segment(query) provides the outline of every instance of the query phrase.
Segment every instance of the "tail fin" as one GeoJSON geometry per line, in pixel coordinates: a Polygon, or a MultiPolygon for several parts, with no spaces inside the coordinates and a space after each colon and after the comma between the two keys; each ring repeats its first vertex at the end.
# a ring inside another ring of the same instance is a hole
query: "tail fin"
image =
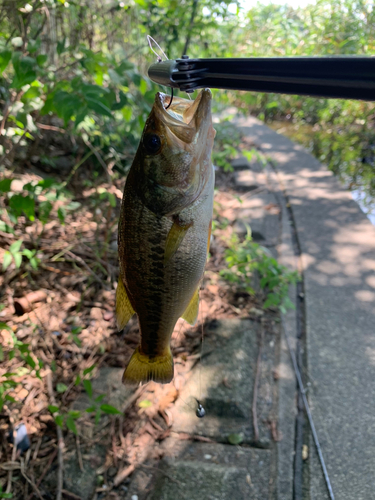
{"type": "Polygon", "coordinates": [[[123,383],[128,384],[143,382],[153,381],[165,384],[170,382],[173,378],[174,373],[173,358],[169,346],[167,351],[162,355],[151,358],[151,357],[140,352],[140,347],[138,346],[131,358],[125,370],[123,377],[123,383]]]}

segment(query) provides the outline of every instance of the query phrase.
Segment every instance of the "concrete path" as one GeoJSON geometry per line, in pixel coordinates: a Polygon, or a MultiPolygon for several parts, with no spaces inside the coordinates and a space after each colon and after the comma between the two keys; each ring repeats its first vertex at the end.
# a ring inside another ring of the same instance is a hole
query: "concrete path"
{"type": "MultiPolygon", "coordinates": [[[[289,200],[300,248],[305,292],[307,367],[308,378],[311,384],[308,396],[336,500],[371,500],[375,498],[375,229],[353,200],[349,192],[343,189],[329,171],[303,149],[286,138],[274,132],[253,117],[238,121],[246,134],[274,163],[281,183],[289,200]]],[[[308,490],[306,497],[312,500],[322,500],[328,497],[315,451],[310,443],[308,490]]]]}

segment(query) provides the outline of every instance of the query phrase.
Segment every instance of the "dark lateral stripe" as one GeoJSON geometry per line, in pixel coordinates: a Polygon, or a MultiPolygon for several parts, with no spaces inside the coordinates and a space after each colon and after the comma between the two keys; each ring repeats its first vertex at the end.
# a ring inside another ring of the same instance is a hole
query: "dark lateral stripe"
{"type": "Polygon", "coordinates": [[[159,287],[163,285],[164,285],[164,280],[159,277],[151,277],[150,280],[150,285],[155,287],[159,287]]]}
{"type": "Polygon", "coordinates": [[[156,246],[152,248],[152,252],[158,254],[160,256],[164,256],[164,249],[160,246],[156,246]]]}
{"type": "Polygon", "coordinates": [[[161,255],[154,252],[152,252],[149,256],[151,260],[155,263],[161,260],[161,255]]]}
{"type": "Polygon", "coordinates": [[[160,245],[160,237],[154,236],[153,237],[149,237],[148,240],[150,244],[155,245],[155,246],[160,245]]]}
{"type": "Polygon", "coordinates": [[[158,261],[152,262],[151,269],[162,270],[164,275],[164,266],[163,262],[159,259],[158,261]]]}
{"type": "Polygon", "coordinates": [[[160,278],[158,279],[163,279],[164,275],[164,273],[163,269],[153,268],[151,268],[151,271],[154,276],[149,276],[149,280],[150,278],[151,280],[155,277],[160,278]]]}

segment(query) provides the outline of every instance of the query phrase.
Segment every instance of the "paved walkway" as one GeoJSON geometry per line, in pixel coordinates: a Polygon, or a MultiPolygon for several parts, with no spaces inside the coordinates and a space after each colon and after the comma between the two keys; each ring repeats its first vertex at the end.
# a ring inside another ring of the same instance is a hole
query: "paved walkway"
{"type": "MultiPolygon", "coordinates": [[[[330,172],[302,148],[284,137],[274,132],[254,118],[239,120],[246,134],[275,163],[279,178],[288,196],[300,246],[302,270],[304,274],[308,376],[311,383],[308,395],[336,500],[371,500],[375,498],[375,229],[353,200],[349,192],[343,189],[330,172]]],[[[328,498],[316,454],[311,443],[309,462],[310,474],[308,487],[311,500],[328,498]]]]}

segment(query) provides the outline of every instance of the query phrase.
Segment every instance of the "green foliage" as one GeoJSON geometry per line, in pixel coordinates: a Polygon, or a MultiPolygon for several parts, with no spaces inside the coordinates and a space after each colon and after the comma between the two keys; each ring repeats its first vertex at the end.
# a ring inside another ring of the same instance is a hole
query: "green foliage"
{"type": "Polygon", "coordinates": [[[214,165],[217,166],[222,167],[225,172],[233,171],[233,167],[231,165],[230,160],[233,160],[237,155],[237,149],[229,144],[225,144],[221,149],[217,151],[213,151],[212,158],[214,165]]]}
{"type": "Polygon", "coordinates": [[[29,260],[30,264],[33,269],[37,269],[39,260],[36,256],[37,251],[35,249],[33,250],[26,249],[20,250],[23,240],[21,239],[10,245],[9,250],[4,252],[2,270],[5,271],[9,266],[13,260],[16,268],[20,268],[22,261],[23,255],[29,260]]]}
{"type": "Polygon", "coordinates": [[[252,241],[250,230],[249,230],[244,242],[240,242],[238,236],[234,234],[231,239],[229,248],[225,251],[225,259],[229,269],[224,269],[220,272],[221,276],[228,281],[242,287],[248,294],[256,294],[252,284],[252,279],[255,274],[259,276],[260,282],[260,287],[265,294],[264,309],[271,308],[277,308],[284,314],[288,308],[294,307],[288,296],[289,285],[296,283],[299,279],[298,273],[289,271],[286,267],[278,263],[276,259],[271,255],[268,249],[252,241]]]}
{"type": "Polygon", "coordinates": [[[141,408],[147,408],[152,406],[152,402],[150,400],[146,399],[139,402],[138,406],[141,408]]]}
{"type": "MultiPolygon", "coordinates": [[[[3,136],[5,157],[10,146],[29,149],[32,142],[39,137],[39,125],[57,117],[71,137],[92,145],[106,163],[113,163],[115,170],[126,172],[138,142],[141,130],[158,88],[144,76],[148,65],[154,58],[146,43],[146,34],[154,36],[170,58],[178,58],[186,50],[191,57],[307,56],[339,54],[373,55],[375,51],[374,32],[375,10],[367,0],[320,0],[303,8],[295,9],[287,5],[259,4],[246,10],[240,2],[205,0],[165,0],[151,3],[144,0],[136,0],[131,7],[116,2],[112,5],[94,0],[78,0],[74,2],[53,1],[48,8],[40,9],[39,0],[20,0],[15,9],[8,9],[0,24],[3,38],[0,42],[0,84],[5,113],[3,136]],[[47,26],[46,9],[57,27],[54,36],[47,26]],[[85,16],[90,11],[95,11],[95,15],[85,16]]],[[[375,196],[373,155],[371,147],[374,141],[373,104],[273,94],[214,91],[214,103],[216,110],[233,103],[247,113],[251,111],[264,120],[285,119],[299,123],[320,124],[323,133],[313,133],[319,156],[336,173],[353,185],[363,187],[369,195],[375,196]],[[329,137],[324,137],[324,131],[333,129],[329,137]],[[365,120],[361,126],[357,120],[365,120]]],[[[228,171],[236,147],[229,136],[224,148],[215,147],[214,163],[228,171]]],[[[93,154],[87,160],[99,166],[99,160],[93,154]]],[[[43,160],[53,166],[53,159],[48,157],[43,160]]],[[[63,219],[64,211],[60,208],[59,215],[63,219]]],[[[217,144],[221,140],[218,129],[217,144]]]]}
{"type": "Polygon", "coordinates": [[[77,435],[78,431],[75,422],[81,415],[81,411],[70,410],[65,413],[60,413],[60,410],[58,406],[50,405],[49,404],[48,409],[50,411],[54,418],[56,425],[62,428],[66,425],[67,429],[77,435]]]}
{"type": "Polygon", "coordinates": [[[12,224],[17,224],[20,217],[25,216],[30,222],[34,222],[38,218],[44,226],[48,221],[53,207],[52,203],[60,199],[64,199],[64,194],[59,183],[53,179],[47,178],[38,182],[24,184],[22,188],[22,193],[16,193],[11,190],[11,186],[13,179],[3,179],[2,184],[0,182],[0,191],[5,195],[4,199],[6,207],[6,214],[9,218],[12,224]]]}
{"type": "MultiPolygon", "coordinates": [[[[85,391],[90,401],[89,405],[85,410],[79,411],[76,410],[62,411],[59,406],[49,405],[48,408],[54,418],[56,424],[62,428],[66,427],[70,431],[77,435],[78,431],[75,421],[81,417],[83,413],[95,413],[95,423],[98,423],[103,413],[113,415],[122,414],[122,412],[113,406],[108,404],[103,404],[102,401],[106,396],[102,394],[94,398],[93,395],[93,390],[91,380],[87,378],[82,380],[81,376],[77,377],[75,385],[79,385],[81,381],[85,391]]],[[[66,385],[59,382],[56,386],[56,391],[59,393],[63,393],[68,389],[66,385]]],[[[96,366],[94,363],[92,366],[83,370],[82,376],[84,377],[90,375],[96,366]]]]}
{"type": "Polygon", "coordinates": [[[101,411],[102,411],[107,414],[122,414],[122,412],[116,408],[111,405],[107,404],[102,404],[100,407],[101,411]]]}
{"type": "Polygon", "coordinates": [[[7,493],[3,491],[3,488],[1,484],[0,485],[0,498],[7,499],[13,498],[13,494],[11,493],[7,493]]]}
{"type": "MultiPolygon", "coordinates": [[[[233,171],[233,167],[231,165],[231,161],[235,159],[239,154],[239,148],[243,135],[230,121],[232,117],[229,117],[215,124],[216,135],[212,155],[212,160],[214,165],[223,168],[224,172],[229,172],[233,171]]],[[[254,154],[261,163],[265,163],[265,161],[261,154],[254,148],[249,151],[245,150],[241,150],[240,153],[250,161],[254,154]]]]}
{"type": "MultiPolygon", "coordinates": [[[[332,99],[323,99],[292,95],[255,93],[219,92],[217,96],[222,106],[235,103],[245,114],[251,112],[268,122],[279,120],[277,128],[295,140],[300,140],[300,130],[306,129],[301,141],[318,159],[324,163],[351,188],[358,188],[367,194],[369,204],[375,197],[375,164],[373,146],[375,140],[374,117],[375,103],[332,99]]],[[[240,17],[240,22],[231,25],[231,41],[232,53],[222,52],[229,50],[221,47],[219,41],[221,33],[218,33],[215,42],[218,46],[217,54],[235,57],[235,49],[241,46],[241,57],[255,57],[349,55],[375,55],[374,30],[375,10],[370,2],[363,0],[356,2],[349,0],[319,0],[303,8],[294,9],[287,5],[258,5],[251,8],[240,17]]],[[[206,51],[207,58],[213,56],[206,51]]]]}
{"type": "Polygon", "coordinates": [[[104,394],[100,395],[93,399],[93,393],[92,386],[90,380],[84,380],[83,383],[86,392],[90,400],[90,405],[85,411],[88,413],[95,413],[95,423],[97,424],[101,417],[102,413],[113,415],[122,414],[122,412],[116,408],[111,405],[107,404],[103,404],[101,403],[105,396],[104,394]]]}
{"type": "MultiPolygon", "coordinates": [[[[2,202],[3,208],[0,207],[0,214],[3,218],[0,221],[0,230],[10,234],[15,234],[15,227],[22,227],[24,232],[27,226],[40,221],[42,228],[42,232],[44,227],[53,217],[57,216],[61,224],[64,224],[66,213],[80,207],[79,203],[70,201],[71,194],[65,189],[63,183],[57,181],[51,178],[46,178],[37,182],[29,182],[23,185],[21,192],[12,191],[12,182],[18,180],[13,178],[5,178],[0,183],[0,192],[2,196],[2,202]],[[54,205],[59,201],[59,208],[55,212],[54,205]]],[[[38,255],[38,240],[34,240],[34,244],[37,248],[25,248],[23,237],[12,243],[3,255],[2,271],[6,271],[13,261],[16,268],[20,268],[25,258],[31,269],[36,270],[40,262],[38,255]]]]}
{"type": "Polygon", "coordinates": [[[1,411],[5,403],[8,402],[14,403],[15,401],[13,397],[8,394],[8,392],[12,390],[16,387],[17,387],[17,383],[13,378],[15,374],[13,373],[6,373],[3,375],[3,379],[0,385],[0,411],[1,411]]]}
{"type": "Polygon", "coordinates": [[[233,169],[230,162],[232,160],[238,155],[237,151],[241,141],[242,136],[238,129],[230,123],[230,119],[226,118],[218,123],[213,124],[216,131],[214,146],[212,154],[212,160],[214,165],[223,168],[225,172],[232,171],[233,169]]]}
{"type": "MultiPolygon", "coordinates": [[[[11,345],[7,353],[8,360],[10,360],[16,357],[23,363],[23,366],[19,368],[14,372],[7,372],[2,375],[2,379],[0,383],[0,412],[6,403],[15,403],[15,400],[9,393],[17,387],[20,383],[17,379],[21,374],[31,371],[35,371],[35,375],[39,378],[41,378],[40,371],[43,366],[42,360],[35,358],[30,349],[29,345],[17,339],[11,328],[5,323],[0,322],[0,330],[5,329],[9,331],[11,336],[11,345]]],[[[3,362],[5,357],[2,345],[0,351],[0,361],[3,362]]]]}
{"type": "Polygon", "coordinates": [[[64,384],[62,383],[58,383],[56,386],[56,390],[58,393],[62,393],[67,392],[65,391],[69,388],[64,384]]]}
{"type": "Polygon", "coordinates": [[[81,331],[82,331],[82,327],[73,327],[71,331],[71,337],[73,341],[77,344],[77,346],[81,347],[82,344],[81,341],[78,336],[81,331]]]}
{"type": "Polygon", "coordinates": [[[232,445],[239,445],[243,442],[244,438],[242,433],[233,433],[228,436],[228,442],[232,445]]]}
{"type": "MultiPolygon", "coordinates": [[[[91,41],[81,37],[84,32],[82,11],[94,7],[85,1],[70,4],[55,2],[50,14],[60,26],[62,31],[71,30],[70,37],[57,40],[56,50],[46,48],[40,33],[46,20],[44,9],[38,9],[39,0],[31,1],[27,4],[31,7],[24,17],[28,25],[27,35],[20,29],[19,18],[8,11],[8,24],[14,22],[13,33],[21,35],[12,38],[10,44],[0,40],[0,82],[5,103],[4,136],[16,148],[29,146],[26,139],[33,141],[39,136],[38,123],[48,122],[53,114],[61,120],[63,125],[74,137],[81,138],[83,133],[91,144],[101,150],[105,160],[113,160],[119,170],[124,171],[139,139],[141,129],[153,103],[156,86],[141,74],[134,63],[130,61],[124,48],[105,47],[97,40],[99,50],[93,50],[91,41]]],[[[106,33],[111,23],[98,16],[96,23],[98,32],[106,33]]],[[[118,34],[123,33],[121,19],[129,17],[125,9],[119,9],[115,24],[120,28],[118,34]]],[[[12,27],[4,25],[2,31],[12,31],[12,27]]]]}

